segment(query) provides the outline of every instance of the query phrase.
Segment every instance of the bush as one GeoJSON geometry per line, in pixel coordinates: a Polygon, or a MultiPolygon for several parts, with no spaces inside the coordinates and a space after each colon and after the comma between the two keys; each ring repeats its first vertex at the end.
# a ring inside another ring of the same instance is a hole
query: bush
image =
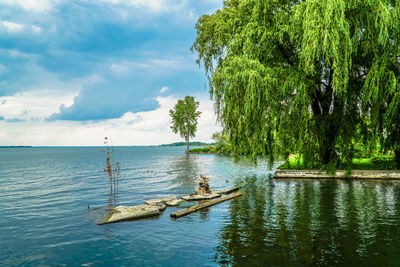
{"type": "Polygon", "coordinates": [[[199,148],[195,148],[188,151],[191,153],[213,153],[214,151],[214,147],[210,146],[209,147],[199,148]]]}

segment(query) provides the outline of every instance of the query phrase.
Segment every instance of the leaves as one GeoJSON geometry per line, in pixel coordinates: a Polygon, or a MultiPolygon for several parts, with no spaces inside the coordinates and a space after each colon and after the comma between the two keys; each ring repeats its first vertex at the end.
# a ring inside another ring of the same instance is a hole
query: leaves
{"type": "Polygon", "coordinates": [[[255,0],[225,0],[223,8],[210,15],[201,16],[196,25],[197,37],[192,47],[198,54],[198,64],[203,63],[209,79],[210,93],[215,102],[217,115],[231,143],[233,152],[242,153],[255,159],[256,155],[294,152],[302,155],[306,163],[323,165],[336,164],[338,157],[350,159],[354,150],[353,141],[362,138],[372,142],[379,137],[385,140],[387,149],[399,144],[400,128],[399,74],[399,63],[400,9],[398,1],[318,0],[297,1],[255,0]]]}
{"type": "Polygon", "coordinates": [[[174,108],[169,111],[172,121],[171,129],[172,129],[174,133],[179,133],[181,137],[185,139],[188,143],[189,137],[194,137],[197,130],[197,120],[201,113],[201,112],[197,110],[199,106],[199,102],[196,102],[193,96],[187,96],[183,99],[178,100],[178,101],[174,108]]]}

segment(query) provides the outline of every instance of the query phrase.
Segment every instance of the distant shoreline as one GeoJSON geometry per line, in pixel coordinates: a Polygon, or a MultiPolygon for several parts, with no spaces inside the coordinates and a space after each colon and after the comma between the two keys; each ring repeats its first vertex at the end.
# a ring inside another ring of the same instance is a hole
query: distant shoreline
{"type": "Polygon", "coordinates": [[[22,146],[0,146],[0,148],[32,148],[32,146],[24,146],[20,145],[22,146]]]}
{"type": "MultiPolygon", "coordinates": [[[[2,148],[88,148],[95,147],[93,148],[100,147],[105,147],[101,145],[86,145],[88,146],[82,145],[75,145],[77,146],[71,145],[64,145],[66,146],[60,145],[21,145],[13,146],[15,145],[12,145],[8,146],[0,146],[0,150],[2,148]]],[[[173,143],[172,144],[168,144],[150,145],[116,145],[113,147],[179,147],[183,146],[186,147],[186,144],[182,145],[173,143]]],[[[203,143],[200,142],[193,144],[191,142],[190,147],[195,146],[193,147],[200,146],[209,146],[214,144],[212,143],[203,143]]]]}
{"type": "MultiPolygon", "coordinates": [[[[104,147],[101,145],[86,145],[88,146],[82,145],[75,145],[77,146],[71,145],[64,145],[66,146],[60,145],[0,145],[0,148],[43,148],[62,147],[66,147],[64,148],[71,147],[104,147]]],[[[177,142],[168,144],[150,145],[119,145],[113,147],[169,147],[182,146],[186,146],[186,142],[177,142]]],[[[190,146],[192,147],[201,146],[213,146],[217,144],[215,143],[196,142],[198,141],[194,142],[190,142],[190,146]]]]}
{"type": "MultiPolygon", "coordinates": [[[[217,144],[215,143],[209,143],[201,142],[195,141],[197,142],[190,142],[190,146],[213,146],[217,144]]],[[[159,146],[185,146],[187,145],[186,142],[177,142],[169,144],[163,144],[159,146]]]]}

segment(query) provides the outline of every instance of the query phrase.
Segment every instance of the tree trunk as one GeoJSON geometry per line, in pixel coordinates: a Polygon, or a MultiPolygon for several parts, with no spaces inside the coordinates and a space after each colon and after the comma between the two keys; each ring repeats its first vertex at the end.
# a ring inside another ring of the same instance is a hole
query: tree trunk
{"type": "Polygon", "coordinates": [[[395,149],[394,151],[395,157],[395,161],[396,169],[400,169],[400,149],[395,149]]]}
{"type": "Polygon", "coordinates": [[[189,136],[187,136],[186,139],[186,144],[187,146],[186,153],[189,153],[189,147],[190,143],[189,140],[189,136]]]}
{"type": "Polygon", "coordinates": [[[321,162],[325,165],[329,164],[333,160],[337,157],[334,146],[337,135],[337,129],[335,124],[335,120],[333,119],[332,115],[320,115],[317,119],[317,124],[320,130],[319,135],[319,158],[321,162]]]}

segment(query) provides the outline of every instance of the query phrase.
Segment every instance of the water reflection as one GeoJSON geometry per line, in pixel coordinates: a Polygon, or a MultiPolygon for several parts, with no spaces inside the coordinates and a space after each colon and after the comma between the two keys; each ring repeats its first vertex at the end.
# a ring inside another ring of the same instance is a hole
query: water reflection
{"type": "Polygon", "coordinates": [[[400,222],[400,194],[399,183],[383,181],[279,181],[260,179],[250,177],[242,190],[244,196],[231,202],[229,210],[229,218],[219,234],[220,241],[216,249],[215,261],[222,265],[237,265],[256,266],[277,265],[281,266],[304,265],[336,265],[365,264],[373,266],[397,265],[400,259],[400,245],[398,241],[400,222]]]}
{"type": "Polygon", "coordinates": [[[182,156],[175,157],[169,169],[172,169],[172,174],[174,177],[171,182],[173,184],[183,189],[183,191],[193,191],[196,185],[196,179],[199,177],[200,173],[199,167],[197,162],[198,158],[190,154],[186,154],[182,156]]]}

